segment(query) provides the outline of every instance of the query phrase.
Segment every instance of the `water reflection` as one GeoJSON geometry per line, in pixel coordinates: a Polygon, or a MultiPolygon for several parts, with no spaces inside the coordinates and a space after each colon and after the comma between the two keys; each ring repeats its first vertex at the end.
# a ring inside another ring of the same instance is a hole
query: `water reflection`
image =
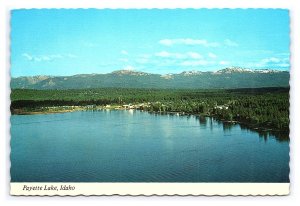
{"type": "Polygon", "coordinates": [[[223,130],[224,132],[229,131],[233,130],[231,129],[237,124],[230,122],[223,122],[223,130]]]}
{"type": "Polygon", "coordinates": [[[210,128],[211,132],[213,129],[213,118],[209,118],[210,128]]]}
{"type": "MultiPolygon", "coordinates": [[[[11,117],[11,132],[12,136],[11,143],[11,182],[18,182],[289,182],[289,147],[288,142],[278,142],[287,140],[276,137],[268,131],[256,131],[239,124],[230,125],[209,117],[190,115],[151,114],[139,111],[116,111],[85,112],[78,112],[48,115],[16,115],[11,117]],[[21,124],[30,122],[32,124],[21,124]]],[[[283,138],[289,136],[283,134],[283,138]]]]}
{"type": "MultiPolygon", "coordinates": [[[[241,130],[253,132],[258,134],[258,136],[266,141],[270,138],[274,138],[278,141],[289,141],[289,132],[287,131],[275,131],[271,129],[255,128],[257,127],[253,128],[245,124],[235,122],[231,122],[218,120],[211,120],[213,121],[217,121],[218,123],[218,125],[222,125],[223,127],[223,132],[230,131],[236,126],[239,125],[239,126],[241,130]]],[[[208,118],[212,119],[213,118],[207,117],[208,118]]]]}
{"type": "Polygon", "coordinates": [[[201,125],[206,127],[207,123],[207,118],[203,116],[198,116],[199,121],[200,125],[201,125]]]}
{"type": "Polygon", "coordinates": [[[231,132],[234,127],[239,126],[241,130],[257,133],[259,137],[266,141],[270,138],[274,138],[278,141],[289,141],[289,132],[287,131],[275,131],[271,129],[266,130],[266,129],[253,128],[241,123],[235,122],[223,121],[216,119],[212,117],[208,117],[199,115],[176,115],[179,113],[157,113],[153,112],[149,114],[152,114],[156,116],[159,115],[167,115],[170,117],[177,117],[182,118],[184,117],[188,119],[194,118],[199,124],[201,128],[207,128],[209,123],[209,127],[211,131],[213,130],[214,126],[214,124],[216,124],[223,127],[223,131],[226,132],[231,132]]]}
{"type": "Polygon", "coordinates": [[[254,132],[258,133],[259,137],[265,140],[266,142],[268,139],[269,138],[274,138],[278,141],[282,142],[289,141],[289,132],[287,131],[279,131],[267,130],[256,128],[249,128],[247,125],[241,124],[240,125],[241,130],[254,132]]]}

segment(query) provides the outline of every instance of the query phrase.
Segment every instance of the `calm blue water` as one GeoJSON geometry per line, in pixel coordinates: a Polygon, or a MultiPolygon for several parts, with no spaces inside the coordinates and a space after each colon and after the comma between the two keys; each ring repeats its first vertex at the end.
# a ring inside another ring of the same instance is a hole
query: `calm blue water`
{"type": "Polygon", "coordinates": [[[11,120],[11,182],[18,182],[289,182],[289,141],[279,141],[272,136],[265,138],[260,137],[256,132],[242,129],[238,124],[228,128],[224,125],[210,118],[199,118],[192,116],[156,115],[138,111],[89,111],[87,112],[80,112],[40,115],[12,115],[11,120]]]}

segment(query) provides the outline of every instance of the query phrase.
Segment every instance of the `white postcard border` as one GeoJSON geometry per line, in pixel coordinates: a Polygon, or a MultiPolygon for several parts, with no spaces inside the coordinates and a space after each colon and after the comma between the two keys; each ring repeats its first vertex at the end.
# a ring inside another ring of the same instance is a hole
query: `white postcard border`
{"type": "MultiPolygon", "coordinates": [[[[238,195],[244,195],[244,193],[248,193],[245,195],[256,195],[258,189],[263,190],[269,190],[265,193],[261,193],[257,195],[270,195],[274,194],[279,195],[287,195],[289,191],[290,183],[201,183],[203,185],[213,184],[215,187],[219,187],[218,190],[222,190],[223,193],[225,189],[227,194],[233,189],[231,188],[226,188],[225,186],[226,184],[230,184],[230,187],[235,184],[239,185],[238,186],[238,187],[234,190],[238,192],[238,195]],[[257,187],[259,188],[255,188],[255,194],[254,194],[250,192],[244,192],[243,190],[247,189],[251,190],[251,185],[257,185],[253,187],[257,187]]],[[[92,187],[97,190],[96,192],[99,193],[102,191],[108,188],[105,188],[106,184],[109,184],[109,187],[114,187],[118,184],[126,184],[125,186],[127,187],[127,191],[129,191],[128,186],[130,189],[132,184],[161,184],[156,186],[160,187],[165,184],[170,184],[168,183],[73,183],[76,185],[78,184],[81,191],[83,184],[86,185],[93,184],[88,187],[92,187]]],[[[31,184],[35,185],[36,183],[14,183],[10,183],[10,194],[16,196],[24,195],[25,196],[30,196],[31,195],[35,196],[35,194],[26,194],[19,189],[19,188],[25,184],[31,185],[31,184]]],[[[283,6],[284,4],[282,0],[279,4],[274,4],[278,6],[276,6],[265,3],[265,5],[269,5],[269,8],[276,7],[276,8],[281,7],[286,8],[290,8],[292,3],[288,4],[290,6],[283,6]]],[[[207,190],[203,193],[200,192],[201,190],[197,187],[198,191],[196,191],[202,195],[209,195],[207,190]]],[[[7,183],[9,183],[9,173],[6,172],[7,175],[6,175],[5,179],[7,183]]],[[[51,184],[56,184],[62,185],[74,184],[72,183],[50,183],[51,184]]],[[[7,168],[8,171],[9,169],[9,158],[6,156],[4,157],[8,159],[6,164],[7,168]]],[[[255,7],[254,4],[250,4],[248,0],[248,8],[252,7],[255,7]],[[249,7],[249,5],[253,5],[251,6],[249,7]]],[[[139,190],[141,194],[144,189],[144,187],[139,187],[139,190]]],[[[20,6],[11,6],[11,4],[10,4],[10,8],[20,8],[20,6]]],[[[190,184],[188,183],[169,183],[174,185],[177,184],[190,184]]],[[[296,130],[291,130],[292,134],[296,134],[296,130]]],[[[6,118],[9,118],[9,115],[7,115],[8,111],[6,111],[6,118]]],[[[28,6],[28,4],[22,6],[27,7],[34,7],[32,6],[28,6]]],[[[6,128],[10,128],[7,125],[10,125],[6,122],[6,128]]],[[[44,185],[49,183],[38,183],[37,183],[37,184],[41,184],[44,185]]],[[[295,73],[295,69],[292,69],[291,72],[295,73]]],[[[293,164],[292,164],[293,169],[297,165],[293,164]]],[[[291,75],[291,78],[295,79],[294,75],[291,75]]],[[[291,144],[289,145],[293,147],[294,149],[295,145],[291,144]]],[[[293,88],[293,92],[292,95],[296,93],[293,88]]],[[[292,152],[296,152],[296,151],[291,148],[292,152]]],[[[106,195],[103,192],[99,195],[106,195]]],[[[61,196],[62,195],[61,193],[59,194],[55,194],[61,196]]],[[[67,195],[74,196],[71,194],[65,194],[67,195]]],[[[48,5],[51,5],[51,2],[50,4],[48,0],[48,5]]],[[[46,6],[44,3],[44,8],[49,6],[46,6]]],[[[295,112],[292,116],[296,116],[295,112]]],[[[10,141],[6,139],[6,143],[10,141]]],[[[294,179],[294,175],[292,175],[292,179],[294,179]]],[[[231,195],[235,195],[235,193],[231,193],[231,195]]],[[[292,83],[297,83],[294,81],[292,81],[292,83]]],[[[295,185],[293,182],[292,186],[294,185],[295,188],[295,185]]],[[[68,4],[70,8],[70,6],[72,4],[68,4]]],[[[9,147],[5,149],[7,151],[9,147]]],[[[297,157],[295,154],[293,157],[297,157]]],[[[291,161],[295,163],[295,160],[291,161]]],[[[216,190],[214,193],[217,194],[216,190]]],[[[6,69],[5,73],[5,75],[7,71],[6,69]]],[[[244,5],[244,7],[247,7],[247,6],[244,5]]],[[[233,5],[237,5],[236,3],[233,5]]],[[[197,184],[199,183],[195,183],[193,184],[197,184]]],[[[51,194],[47,195],[51,196],[51,194]]],[[[217,195],[221,195],[223,194],[219,194],[217,195]]],[[[6,80],[5,83],[7,84],[6,80]]],[[[80,6],[83,7],[83,5],[80,6]]],[[[291,124],[294,125],[294,124],[296,123],[291,124]]],[[[291,173],[294,174],[294,172],[291,173]]],[[[279,2],[274,2],[277,3],[279,2]]],[[[7,102],[9,101],[8,99],[7,102]]],[[[10,132],[5,132],[8,133],[10,132]]],[[[291,135],[294,136],[296,135],[291,135]]],[[[294,195],[295,197],[295,192],[294,195]]],[[[39,195],[41,194],[36,194],[39,195]]],[[[297,198],[298,199],[299,195],[297,198]]]]}
{"type": "Polygon", "coordinates": [[[212,196],[216,195],[220,196],[231,195],[235,196],[238,195],[288,195],[289,193],[290,183],[67,183],[44,183],[38,182],[40,183],[11,183],[10,186],[11,187],[10,194],[16,196],[76,196],[81,195],[85,196],[102,195],[119,195],[123,196],[128,195],[139,196],[137,195],[149,196],[156,195],[160,196],[165,195],[178,195],[182,196],[187,195],[201,195],[212,196]]]}

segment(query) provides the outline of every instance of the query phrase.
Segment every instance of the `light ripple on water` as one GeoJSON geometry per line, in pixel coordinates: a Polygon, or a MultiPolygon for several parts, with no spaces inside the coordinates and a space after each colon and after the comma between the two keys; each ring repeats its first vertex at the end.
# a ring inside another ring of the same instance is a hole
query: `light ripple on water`
{"type": "Polygon", "coordinates": [[[211,121],[212,124],[202,125],[193,117],[189,119],[182,117],[170,117],[166,115],[152,115],[136,111],[133,115],[123,111],[115,111],[110,113],[100,112],[77,112],[65,114],[16,116],[12,117],[11,164],[11,171],[12,181],[45,182],[169,182],[287,182],[289,173],[289,151],[288,142],[280,142],[273,139],[266,141],[260,141],[259,135],[254,132],[243,130],[237,125],[228,130],[224,130],[220,122],[211,121]]]}

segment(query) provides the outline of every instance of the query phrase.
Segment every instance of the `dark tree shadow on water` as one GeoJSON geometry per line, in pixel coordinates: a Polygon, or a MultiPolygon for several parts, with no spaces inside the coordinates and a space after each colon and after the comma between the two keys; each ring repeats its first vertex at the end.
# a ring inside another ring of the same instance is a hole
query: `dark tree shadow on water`
{"type": "Polygon", "coordinates": [[[268,139],[273,138],[280,142],[289,142],[289,131],[278,131],[270,129],[258,128],[253,128],[243,124],[240,124],[241,131],[242,130],[244,130],[252,132],[258,133],[260,139],[261,138],[265,140],[263,141],[268,141],[268,139]]]}

